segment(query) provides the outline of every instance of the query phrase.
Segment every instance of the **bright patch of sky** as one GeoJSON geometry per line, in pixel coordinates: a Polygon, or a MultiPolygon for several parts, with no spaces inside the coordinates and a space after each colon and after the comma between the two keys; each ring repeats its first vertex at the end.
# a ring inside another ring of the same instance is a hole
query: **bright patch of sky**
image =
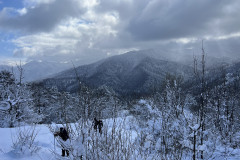
{"type": "Polygon", "coordinates": [[[1,10],[5,8],[11,8],[20,9],[24,7],[23,4],[24,3],[20,0],[0,0],[0,10],[1,10]]]}
{"type": "Polygon", "coordinates": [[[7,34],[6,34],[2,32],[0,32],[0,38],[1,36],[0,41],[0,45],[1,51],[0,49],[0,54],[4,56],[11,56],[12,54],[13,48],[16,46],[10,41],[14,36],[15,35],[7,34]]]}

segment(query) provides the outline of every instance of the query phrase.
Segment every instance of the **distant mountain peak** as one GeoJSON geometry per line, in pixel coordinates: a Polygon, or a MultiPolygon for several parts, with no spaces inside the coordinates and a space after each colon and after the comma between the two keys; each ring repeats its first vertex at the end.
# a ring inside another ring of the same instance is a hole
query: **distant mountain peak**
{"type": "Polygon", "coordinates": [[[142,51],[133,51],[120,55],[110,57],[92,64],[80,66],[75,68],[64,71],[49,79],[44,80],[44,83],[50,85],[57,85],[57,87],[64,91],[75,92],[77,91],[76,71],[81,81],[82,81],[89,86],[94,87],[107,86],[111,88],[115,91],[121,94],[144,94],[152,92],[153,88],[160,87],[161,83],[165,78],[166,74],[169,73],[176,75],[183,75],[186,79],[190,77],[192,73],[192,68],[188,66],[175,62],[170,61],[160,55],[153,50],[144,50],[142,51]],[[75,80],[74,84],[72,82],[75,80]]]}

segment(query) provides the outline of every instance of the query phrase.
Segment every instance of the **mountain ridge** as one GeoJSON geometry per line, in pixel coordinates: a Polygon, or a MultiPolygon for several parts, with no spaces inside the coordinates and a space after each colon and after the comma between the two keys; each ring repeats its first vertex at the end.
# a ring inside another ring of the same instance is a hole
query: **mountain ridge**
{"type": "Polygon", "coordinates": [[[76,73],[81,81],[87,85],[91,87],[99,87],[105,85],[112,88],[117,92],[121,94],[148,94],[153,91],[153,89],[160,87],[165,78],[168,73],[175,75],[180,75],[187,79],[191,77],[191,71],[193,71],[192,67],[168,60],[162,57],[158,57],[154,56],[154,52],[150,50],[146,51],[134,51],[130,52],[120,55],[115,56],[87,65],[79,66],[74,69],[70,69],[66,71],[61,72],[54,76],[50,78],[43,81],[43,83],[48,84],[48,86],[55,85],[63,91],[76,92],[77,88],[72,86],[76,86],[76,73]],[[63,83],[68,84],[74,81],[75,78],[75,82],[68,86],[62,88],[63,83]]]}

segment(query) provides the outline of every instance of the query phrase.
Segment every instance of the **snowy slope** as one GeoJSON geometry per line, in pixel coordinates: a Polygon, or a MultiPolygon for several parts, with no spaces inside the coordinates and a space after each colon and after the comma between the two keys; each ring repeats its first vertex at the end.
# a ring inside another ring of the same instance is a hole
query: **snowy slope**
{"type": "MultiPolygon", "coordinates": [[[[23,148],[23,152],[18,148],[13,148],[13,144],[18,138],[18,133],[23,131],[25,133],[28,131],[33,131],[33,126],[25,126],[18,128],[0,128],[0,134],[1,132],[0,141],[0,160],[44,160],[67,159],[74,159],[71,152],[69,157],[61,157],[61,148],[58,142],[57,137],[54,141],[54,136],[47,125],[37,125],[35,129],[36,133],[37,133],[36,138],[33,145],[38,149],[31,154],[29,149],[23,148]]],[[[136,131],[130,129],[132,125],[129,121],[133,122],[132,117],[123,118],[109,119],[103,121],[104,125],[104,130],[105,131],[112,135],[112,129],[114,125],[118,124],[118,126],[125,126],[122,128],[114,127],[116,131],[121,131],[122,135],[131,135],[131,137],[124,137],[127,138],[131,138],[132,142],[134,141],[137,136],[136,131]]],[[[78,142],[76,138],[77,136],[73,137],[72,138],[70,134],[70,138],[72,139],[71,144],[77,146],[75,143],[78,142]]],[[[79,124],[71,124],[73,128],[79,124]]],[[[92,127],[92,122],[90,122],[88,126],[92,127]]],[[[96,134],[93,130],[92,134],[96,134]]],[[[56,126],[56,123],[51,126],[56,126]]],[[[57,126],[62,126],[61,124],[57,126]]]]}
{"type": "Polygon", "coordinates": [[[20,130],[29,129],[32,127],[28,126],[19,128],[0,128],[0,134],[1,132],[0,141],[0,159],[3,160],[12,160],[16,159],[23,160],[30,160],[51,159],[55,159],[52,155],[51,150],[54,150],[54,140],[53,136],[47,127],[48,126],[43,125],[39,125],[35,128],[38,132],[38,133],[36,137],[36,141],[35,141],[37,146],[40,147],[40,150],[32,155],[26,150],[25,154],[16,153],[19,151],[17,150],[13,150],[12,146],[17,137],[16,136],[18,131],[20,130]]]}

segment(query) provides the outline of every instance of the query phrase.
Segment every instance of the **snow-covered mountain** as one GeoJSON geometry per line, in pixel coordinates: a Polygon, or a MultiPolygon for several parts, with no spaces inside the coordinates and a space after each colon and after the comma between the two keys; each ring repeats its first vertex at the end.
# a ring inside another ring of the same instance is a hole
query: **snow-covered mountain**
{"type": "MultiPolygon", "coordinates": [[[[91,64],[78,67],[78,74],[82,77],[89,77],[93,78],[97,72],[102,76],[109,76],[109,74],[119,74],[118,78],[119,77],[123,77],[130,73],[133,78],[131,71],[138,69],[141,64],[142,66],[142,70],[147,70],[150,68],[145,68],[144,67],[149,67],[150,61],[153,61],[152,67],[158,63],[157,67],[158,66],[162,72],[168,72],[168,66],[164,67],[164,61],[173,64],[180,66],[193,66],[193,57],[188,55],[176,56],[172,53],[164,53],[159,50],[150,49],[148,50],[132,51],[125,54],[114,56],[91,64]],[[107,75],[103,75],[104,72],[107,75]],[[158,65],[161,63],[161,66],[158,65]]],[[[66,77],[75,77],[75,72],[70,71],[73,66],[72,62],[43,61],[39,60],[40,61],[34,60],[22,65],[23,70],[24,70],[23,74],[24,78],[23,81],[28,82],[41,80],[45,78],[54,77],[57,75],[57,77],[64,77],[65,73],[67,73],[66,77]],[[69,69],[71,69],[66,72],[62,72],[69,69]],[[60,74],[57,73],[61,72],[60,74]]],[[[225,57],[218,58],[207,56],[207,61],[206,65],[210,68],[217,68],[224,65],[229,65],[234,62],[232,59],[225,57]]],[[[0,65],[0,70],[6,70],[13,71],[16,77],[19,78],[19,72],[16,66],[0,65]]],[[[86,64],[82,61],[78,60],[73,60],[74,65],[77,66],[84,64],[86,64]]],[[[109,83],[116,83],[117,79],[113,79],[112,82],[110,77],[110,81],[106,85],[109,83]]],[[[180,68],[177,67],[177,72],[179,75],[180,68]]],[[[105,79],[104,81],[100,84],[105,84],[105,79]]],[[[196,57],[200,60],[201,56],[196,57]]],[[[19,61],[15,63],[19,65],[19,61]]],[[[171,74],[175,72],[170,71],[171,74]]],[[[138,70],[138,76],[140,71],[138,70]]]]}
{"type": "Polygon", "coordinates": [[[176,62],[170,61],[156,53],[152,50],[146,50],[142,51],[134,51],[119,55],[108,58],[89,65],[82,66],[62,72],[55,76],[49,79],[44,80],[44,83],[50,86],[55,85],[61,90],[73,92],[76,92],[77,90],[76,72],[81,81],[88,85],[88,86],[97,87],[105,85],[110,87],[119,93],[124,94],[147,94],[160,87],[165,78],[168,73],[178,76],[182,76],[186,79],[189,79],[192,75],[193,70],[191,66],[184,65],[176,62]]]}
{"type": "Polygon", "coordinates": [[[51,75],[60,72],[69,68],[72,67],[71,64],[67,63],[52,62],[40,61],[32,61],[28,63],[27,63],[23,66],[24,72],[24,76],[26,81],[33,81],[49,77],[51,75]]]}
{"type": "MultiPolygon", "coordinates": [[[[46,78],[52,75],[67,69],[72,67],[73,66],[69,63],[50,62],[44,61],[31,61],[27,63],[23,65],[22,64],[23,72],[23,81],[28,82],[34,81],[46,78]]],[[[18,79],[19,77],[19,72],[17,68],[17,66],[12,66],[2,65],[1,67],[0,65],[0,70],[8,70],[12,72],[13,71],[16,78],[18,79]]],[[[16,63],[16,64],[20,65],[17,63],[16,63]]]]}
{"type": "Polygon", "coordinates": [[[0,65],[0,71],[5,70],[11,70],[12,67],[7,65],[0,65]]]}

